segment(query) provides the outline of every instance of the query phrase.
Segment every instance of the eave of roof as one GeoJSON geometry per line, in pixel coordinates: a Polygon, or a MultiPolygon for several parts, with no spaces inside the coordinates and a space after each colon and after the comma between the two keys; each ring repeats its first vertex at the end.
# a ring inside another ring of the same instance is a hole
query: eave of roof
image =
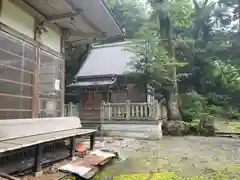
{"type": "Polygon", "coordinates": [[[115,21],[114,17],[109,9],[105,3],[101,0],[58,0],[56,5],[56,1],[42,0],[13,0],[11,1],[19,6],[27,7],[28,11],[32,14],[41,22],[46,24],[50,23],[54,23],[63,30],[68,32],[68,37],[67,41],[71,43],[81,41],[89,41],[99,39],[103,39],[116,36],[123,36],[123,32],[119,24],[115,21]]]}

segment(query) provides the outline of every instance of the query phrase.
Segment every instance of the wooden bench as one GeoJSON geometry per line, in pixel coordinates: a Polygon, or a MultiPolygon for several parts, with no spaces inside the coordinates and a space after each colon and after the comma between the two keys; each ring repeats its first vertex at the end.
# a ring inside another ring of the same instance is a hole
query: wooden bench
{"type": "Polygon", "coordinates": [[[41,168],[43,152],[43,149],[46,144],[59,140],[70,139],[70,157],[73,157],[75,153],[75,141],[77,137],[86,136],[90,136],[90,149],[93,149],[94,145],[95,135],[96,130],[92,129],[81,129],[82,127],[80,119],[77,117],[59,117],[55,118],[47,118],[25,119],[0,120],[0,157],[6,156],[10,152],[24,148],[33,147],[34,149],[34,161],[33,172],[36,173],[41,172],[41,168]]]}

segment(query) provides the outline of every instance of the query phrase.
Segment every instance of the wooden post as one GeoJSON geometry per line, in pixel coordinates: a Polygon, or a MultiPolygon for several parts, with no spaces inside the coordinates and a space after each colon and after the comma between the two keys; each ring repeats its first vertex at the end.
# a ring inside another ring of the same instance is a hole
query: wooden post
{"type": "Polygon", "coordinates": [[[154,100],[156,101],[153,101],[152,105],[151,103],[151,119],[154,120],[158,120],[158,109],[157,111],[158,107],[158,101],[154,100]]]}
{"type": "Polygon", "coordinates": [[[146,118],[144,116],[144,110],[143,112],[144,107],[145,106],[141,104],[140,107],[140,118],[142,119],[146,118]]]}
{"type": "Polygon", "coordinates": [[[100,109],[100,127],[99,128],[101,129],[99,129],[101,137],[103,137],[103,129],[102,126],[103,128],[103,123],[105,119],[105,115],[106,117],[105,112],[105,105],[106,107],[105,101],[102,101],[100,109]]]}
{"type": "Polygon", "coordinates": [[[74,157],[75,155],[76,141],[76,137],[74,136],[75,137],[71,137],[70,140],[70,150],[69,148],[70,152],[70,158],[74,157]]]}
{"type": "Polygon", "coordinates": [[[43,144],[39,144],[35,146],[35,151],[34,162],[33,171],[35,174],[35,176],[40,176],[42,172],[41,171],[41,164],[43,153],[43,146],[44,148],[43,144]]]}
{"type": "Polygon", "coordinates": [[[68,116],[73,116],[73,104],[70,102],[69,101],[68,107],[69,111],[68,109],[68,116]]]}
{"type": "Polygon", "coordinates": [[[95,143],[95,132],[93,132],[90,136],[90,150],[93,150],[95,143]]]}
{"type": "Polygon", "coordinates": [[[102,101],[100,109],[100,121],[103,122],[105,118],[105,101],[102,101]]]}
{"type": "Polygon", "coordinates": [[[60,80],[61,78],[60,83],[60,111],[61,117],[64,117],[64,113],[65,97],[65,60],[62,66],[62,69],[60,71],[60,77],[61,75],[60,80]]]}
{"type": "Polygon", "coordinates": [[[107,105],[108,109],[108,120],[111,120],[112,118],[112,108],[110,103],[108,101],[107,105]]]}
{"type": "Polygon", "coordinates": [[[130,115],[131,111],[130,106],[130,102],[128,99],[125,104],[126,108],[126,120],[130,120],[130,117],[131,113],[130,115]]]}
{"type": "Polygon", "coordinates": [[[145,102],[143,107],[144,109],[144,118],[146,118],[146,120],[149,116],[148,117],[149,108],[148,104],[150,103],[145,102]]]}
{"type": "Polygon", "coordinates": [[[161,114],[161,107],[159,103],[158,102],[157,100],[157,104],[156,115],[156,120],[159,120],[161,117],[160,118],[161,114]]]}

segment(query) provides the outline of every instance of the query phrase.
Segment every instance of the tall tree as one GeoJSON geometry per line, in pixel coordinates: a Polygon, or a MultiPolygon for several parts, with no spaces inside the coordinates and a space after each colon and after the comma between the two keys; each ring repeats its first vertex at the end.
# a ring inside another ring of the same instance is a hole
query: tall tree
{"type": "MultiPolygon", "coordinates": [[[[167,55],[172,63],[175,59],[175,46],[173,36],[173,23],[172,18],[174,14],[175,13],[171,13],[171,5],[177,5],[175,1],[159,0],[151,0],[150,3],[153,10],[152,17],[155,19],[159,26],[159,32],[158,34],[163,41],[166,45],[166,48],[168,53],[167,55]]],[[[177,76],[177,72],[176,67],[172,67],[172,73],[171,71],[172,81],[172,89],[168,91],[168,94],[166,98],[167,102],[167,105],[168,119],[173,120],[179,120],[181,119],[181,115],[179,109],[178,89],[177,76]]],[[[177,12],[174,10],[175,6],[172,6],[173,12],[177,12]]]]}

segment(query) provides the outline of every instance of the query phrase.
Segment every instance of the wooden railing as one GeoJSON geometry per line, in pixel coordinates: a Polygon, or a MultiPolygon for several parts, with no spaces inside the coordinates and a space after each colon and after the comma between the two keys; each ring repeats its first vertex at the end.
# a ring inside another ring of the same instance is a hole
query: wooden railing
{"type": "Polygon", "coordinates": [[[100,116],[101,114],[101,120],[124,120],[158,120],[165,119],[166,117],[166,110],[164,106],[156,101],[154,101],[151,103],[131,103],[130,101],[126,101],[126,103],[108,103],[102,102],[100,116]]]}
{"type": "Polygon", "coordinates": [[[73,104],[74,103],[69,102],[68,104],[65,104],[65,108],[64,115],[65,117],[74,116],[79,116],[79,107],[78,106],[73,104]]]}

